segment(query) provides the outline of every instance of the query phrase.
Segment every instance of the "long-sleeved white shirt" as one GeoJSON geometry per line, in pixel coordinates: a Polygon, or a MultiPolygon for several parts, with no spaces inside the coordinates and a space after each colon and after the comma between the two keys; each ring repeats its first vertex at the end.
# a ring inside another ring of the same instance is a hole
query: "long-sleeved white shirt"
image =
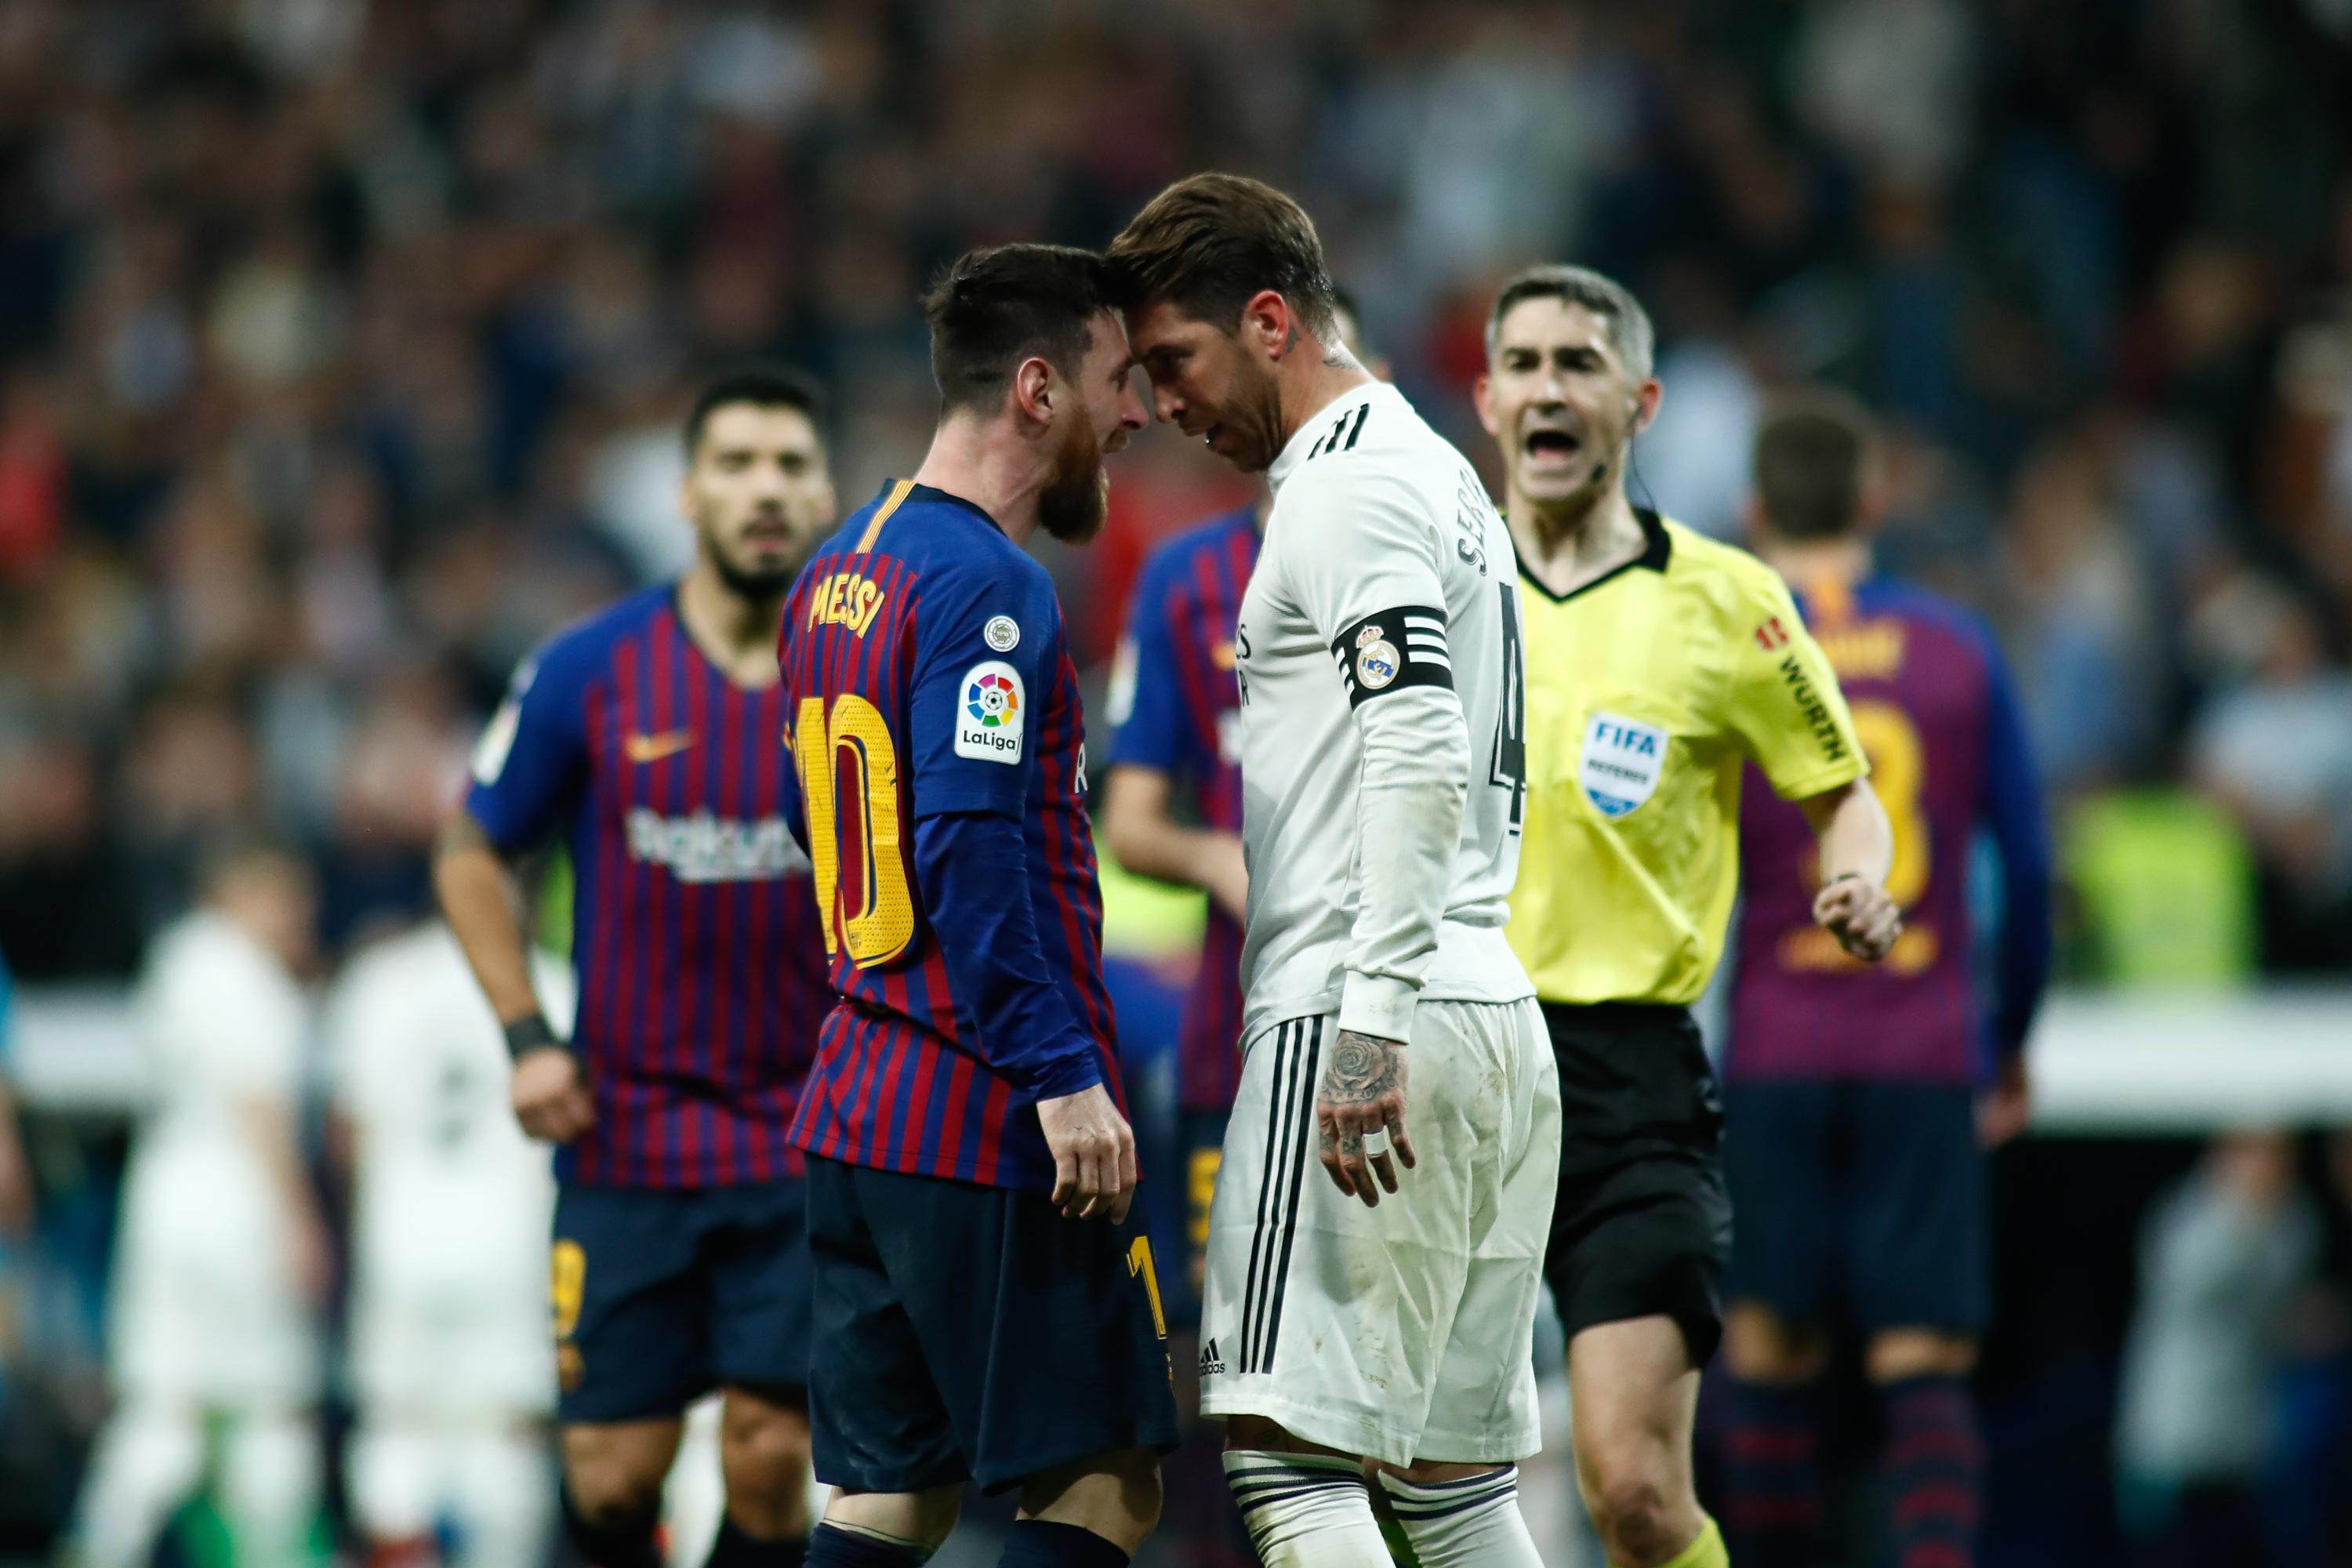
{"type": "Polygon", "coordinates": [[[1351,391],[1305,423],[1270,468],[1276,497],[1236,636],[1249,900],[1243,964],[1245,1039],[1279,1020],[1338,1009],[1341,1028],[1406,1040],[1418,997],[1506,1002],[1534,994],[1501,932],[1516,870],[1524,798],[1524,688],[1517,580],[1508,532],[1470,466],[1392,387],[1375,382],[1351,391]]]}

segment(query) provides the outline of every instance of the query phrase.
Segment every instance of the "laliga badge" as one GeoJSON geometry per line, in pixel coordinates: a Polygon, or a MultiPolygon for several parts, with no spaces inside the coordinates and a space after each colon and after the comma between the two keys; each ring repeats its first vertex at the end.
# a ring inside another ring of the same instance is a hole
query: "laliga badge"
{"type": "Polygon", "coordinates": [[[1586,796],[1605,817],[1614,820],[1631,814],[1652,796],[1663,771],[1669,737],[1662,727],[1598,710],[1590,717],[1582,746],[1580,777],[1586,796]]]}
{"type": "Polygon", "coordinates": [[[953,750],[957,756],[1016,765],[1021,760],[1025,722],[1026,695],[1019,674],[1010,664],[991,660],[973,666],[963,678],[964,700],[957,714],[953,750]]]}
{"type": "Polygon", "coordinates": [[[1396,647],[1385,638],[1383,627],[1374,624],[1364,626],[1358,634],[1356,640],[1355,671],[1358,681],[1367,691],[1379,691],[1393,682],[1401,671],[1402,658],[1396,647]]]}

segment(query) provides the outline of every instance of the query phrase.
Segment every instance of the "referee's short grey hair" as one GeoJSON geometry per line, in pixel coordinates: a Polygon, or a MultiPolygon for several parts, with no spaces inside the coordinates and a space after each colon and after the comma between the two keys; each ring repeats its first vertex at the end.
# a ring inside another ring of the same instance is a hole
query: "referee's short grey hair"
{"type": "Polygon", "coordinates": [[[1540,264],[1525,269],[1507,280],[1496,297],[1486,322],[1486,345],[1490,360],[1496,348],[1502,322],[1513,309],[1529,299],[1554,298],[1607,318],[1611,340],[1629,381],[1637,384],[1650,378],[1654,363],[1654,332],[1647,312],[1631,292],[1613,279],[1589,268],[1562,264],[1540,264]]]}

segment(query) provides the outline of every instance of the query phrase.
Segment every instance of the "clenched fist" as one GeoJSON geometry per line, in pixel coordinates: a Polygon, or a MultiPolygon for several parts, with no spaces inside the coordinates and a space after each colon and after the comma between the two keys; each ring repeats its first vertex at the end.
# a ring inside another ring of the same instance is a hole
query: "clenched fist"
{"type": "Polygon", "coordinates": [[[576,1056],[560,1045],[545,1045],[527,1051],[516,1060],[510,1078],[510,1102],[523,1131],[530,1137],[555,1142],[566,1142],[587,1131],[594,1123],[594,1110],[576,1056]]]}

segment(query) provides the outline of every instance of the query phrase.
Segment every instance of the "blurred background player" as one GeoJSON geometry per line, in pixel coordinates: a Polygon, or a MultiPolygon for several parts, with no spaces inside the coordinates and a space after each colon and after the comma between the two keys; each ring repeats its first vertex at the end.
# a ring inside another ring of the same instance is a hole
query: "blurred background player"
{"type": "Polygon", "coordinates": [[[2051,965],[2050,859],[2033,763],[2007,669],[1988,627],[1958,605],[1876,574],[1868,537],[1879,508],[1873,433],[1860,406],[1829,393],[1791,394],[1767,410],[1755,442],[1750,542],[1794,590],[1799,610],[1838,678],[1893,829],[1887,894],[1903,911],[1904,931],[1880,964],[1864,965],[1812,923],[1816,850],[1802,813],[1749,780],[1740,812],[1742,886],[1727,1054],[1727,1174],[1736,1215],[1724,1359],[1736,1382],[1726,1523],[1740,1568],[1802,1568],[1815,1560],[1811,1529],[1822,1514],[1818,1393],[1834,1327],[1864,1334],[1867,1373],[1879,1391],[1895,1562],[1903,1568],[1965,1568],[1973,1562],[1982,1458],[1969,1378],[1990,1307],[1986,1146],[2022,1131],[2028,1109],[2024,1046],[2051,965]],[[1998,853],[2000,902],[1990,1007],[1980,1004],[1969,870],[1980,830],[1998,853]]]}
{"type": "Polygon", "coordinates": [[[786,619],[782,659],[809,844],[837,993],[792,1138],[806,1152],[815,1292],[812,1400],[819,1479],[841,1489],[811,1542],[810,1563],[832,1568],[917,1568],[954,1530],[964,1482],[1020,1497],[1001,1561],[1008,1568],[1119,1568],[1153,1528],[1161,1504],[1156,1457],[1176,1439],[1160,1289],[1149,1238],[1129,1211],[1138,1177],[1100,962],[1102,907],[1088,819],[1082,703],[1051,578],[1023,549],[1035,533],[1082,544],[1102,527],[1108,489],[1102,459],[1145,423],[1102,258],[1070,247],[1013,244],[965,254],[926,298],[940,420],[923,465],[853,514],[808,568],[786,619]]]}
{"type": "Polygon", "coordinates": [[[662,1481],[679,1443],[681,1412],[711,1387],[725,1389],[720,1440],[729,1505],[709,1560],[713,1565],[797,1563],[807,1528],[807,1276],[800,1156],[785,1139],[827,1001],[808,869],[783,821],[785,710],[773,654],[785,595],[835,507],[814,389],[795,374],[751,369],[706,386],[685,424],[688,467],[680,498],[698,541],[694,563],[679,581],[642,592],[558,637],[522,665],[476,754],[474,785],[448,823],[435,869],[443,908],[508,1036],[512,1104],[526,1132],[559,1143],[552,1280],[568,1531],[598,1568],[631,1568],[653,1561],[662,1481]],[[569,848],[576,886],[572,957],[579,982],[577,1027],[567,1043],[547,1024],[530,979],[516,861],[553,839],[569,848]]]}
{"type": "Polygon", "coordinates": [[[1502,936],[1524,795],[1517,591],[1504,565],[1508,536],[1467,462],[1339,341],[1320,236],[1296,201],[1260,182],[1213,173],[1177,182],[1154,197],[1110,246],[1158,414],[1244,473],[1266,472],[1275,498],[1235,635],[1250,878],[1244,967],[1245,1054],[1212,1212],[1200,1356],[1202,1411],[1228,1419],[1224,1471],[1261,1558],[1278,1568],[1386,1562],[1371,1495],[1376,1491],[1424,1565],[1538,1563],[1516,1499],[1516,1462],[1540,1449],[1530,1346],[1557,1151],[1559,1101],[1528,977],[1502,936]]]}
{"type": "Polygon", "coordinates": [[[147,1563],[163,1525],[195,1489],[207,1465],[207,1430],[219,1423],[218,1496],[242,1564],[287,1568],[307,1549],[319,1489],[317,1318],[331,1279],[331,1247],[307,1176],[299,1134],[310,1011],[298,978],[311,962],[316,900],[309,869],[273,843],[244,838],[212,850],[200,878],[201,905],[157,937],[134,1004],[150,1057],[151,1099],[134,1137],[115,1256],[110,1370],[118,1402],[99,1439],[79,1505],[78,1562],[87,1568],[128,1568],[147,1563]]]}
{"type": "MultiPolygon", "coordinates": [[[[509,1062],[496,1022],[448,930],[434,921],[372,947],[351,963],[328,1003],[326,1027],[340,1124],[349,1140],[352,1184],[348,1357],[357,1422],[345,1457],[352,1510],[381,1568],[441,1561],[434,1538],[451,1525],[453,1563],[478,1568],[535,1564],[545,1561],[551,1479],[544,1426],[554,1407],[555,1382],[547,1346],[548,1280],[541,1250],[554,1207],[546,1152],[522,1135],[508,1101],[509,1062]]],[[[555,962],[535,953],[535,991],[567,1025],[571,979],[555,962]]]]}
{"type": "Polygon", "coordinates": [[[2135,1310],[2121,1367],[2116,1447],[2119,1510],[2132,1568],[2202,1568],[2214,1563],[2343,1562],[2320,1540],[2295,1541],[2286,1525],[2294,1516],[2263,1497],[2272,1457],[2300,1436],[2289,1417],[2291,1385],[2283,1374],[2297,1340],[2310,1337],[2315,1273],[2326,1240],[2323,1216],[2296,1180],[2294,1141],[2273,1131],[2246,1130],[2213,1139],[2200,1162],[2151,1207],[2141,1226],[2137,1257],[2145,1289],[2135,1310]]]}
{"type": "Polygon", "coordinates": [[[1691,1448],[1700,1372],[1717,1347],[1731,1217],[1721,1169],[1721,1100],[1690,1010],[1718,959],[1738,883],[1737,816],[1742,760],[1754,759],[1780,795],[1798,801],[1817,841],[1825,886],[1811,913],[1843,948],[1875,959],[1894,939],[1898,919],[1884,888],[1889,831],[1833,676],[1778,578],[1756,559],[1631,503],[1625,487],[1633,441],[1660,407],[1647,313],[1624,288],[1587,269],[1543,265],[1512,278],[1492,305],[1477,409],[1501,449],[1527,628],[1528,812],[1508,935],[1537,984],[1558,1061],[1563,1104],[1562,1160],[1546,1269],[1568,1339],[1578,1483],[1616,1568],[1722,1568],[1725,1547],[1695,1496],[1691,1448]]]}
{"type": "MultiPolygon", "coordinates": [[[[1194,977],[1184,996],[1179,1032],[1173,1168],[1144,1171],[1147,1181],[1169,1183],[1181,1196],[1188,1258],[1186,1279],[1169,1293],[1172,1363],[1189,1375],[1193,1365],[1209,1216],[1227,1122],[1240,1078],[1241,955],[1247,882],[1242,850],[1242,789],[1234,636],[1242,596],[1255,560],[1271,497],[1258,499],[1181,531],[1160,543],[1141,567],[1113,667],[1107,715],[1114,729],[1099,816],[1102,838],[1125,870],[1205,891],[1210,900],[1194,977]]],[[[1171,1461],[1167,1479],[1173,1499],[1190,1478],[1213,1486],[1200,1508],[1171,1510],[1171,1531],[1220,1539],[1229,1520],[1221,1469],[1212,1458],[1203,1471],[1171,1461]]],[[[1369,354],[1353,300],[1334,288],[1335,321],[1341,341],[1376,376],[1386,379],[1386,363],[1369,354]]],[[[1179,1380],[1197,1398],[1196,1379],[1179,1380]]]]}

